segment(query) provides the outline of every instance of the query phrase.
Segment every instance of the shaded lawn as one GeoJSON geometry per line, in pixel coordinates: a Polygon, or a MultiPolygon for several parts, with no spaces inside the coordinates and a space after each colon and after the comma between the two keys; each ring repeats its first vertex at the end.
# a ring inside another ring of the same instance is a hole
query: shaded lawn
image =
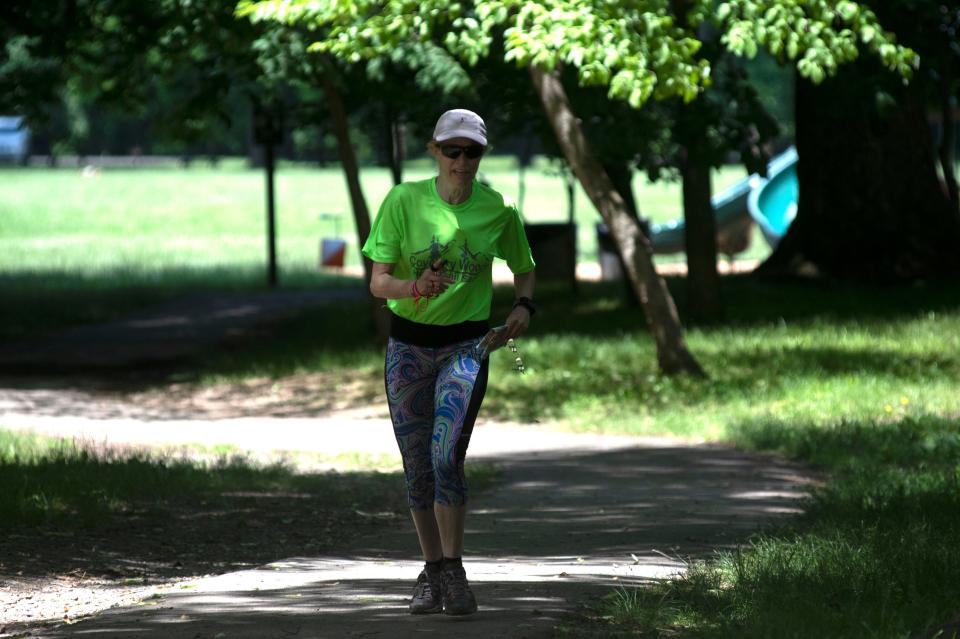
{"type": "MultiPolygon", "coordinates": [[[[404,483],[399,472],[301,472],[280,462],[265,464],[228,450],[215,451],[191,449],[168,453],[132,448],[107,448],[0,429],[0,485],[7,487],[0,495],[0,574],[31,576],[73,574],[143,582],[226,571],[258,565],[289,556],[320,555],[349,544],[356,536],[408,522],[404,483]]],[[[488,464],[474,464],[467,471],[472,491],[483,492],[496,482],[497,470],[488,464]]]]}
{"type": "MultiPolygon", "coordinates": [[[[727,438],[742,423],[766,418],[800,420],[823,425],[839,418],[867,420],[895,415],[960,410],[960,397],[952,391],[960,370],[960,306],[955,286],[935,283],[922,287],[863,287],[767,283],[740,276],[723,278],[729,317],[724,324],[690,329],[689,346],[711,375],[709,380],[663,377],[656,369],[654,348],[639,310],[624,301],[620,284],[581,284],[582,294],[574,298],[561,288],[543,287],[538,296],[541,306],[528,335],[516,341],[528,373],[520,375],[512,370],[513,359],[505,350],[492,355],[491,387],[482,410],[486,417],[522,421],[557,421],[576,429],[645,434],[665,433],[698,438],[727,438]]],[[[234,344],[191,374],[206,384],[254,376],[281,376],[316,370],[361,371],[374,396],[379,390],[383,348],[369,340],[373,324],[363,303],[347,308],[313,310],[250,343],[234,344]],[[346,324],[340,320],[344,313],[356,320],[346,324]]],[[[513,294],[507,287],[496,291],[494,317],[506,317],[513,294]]],[[[673,290],[682,289],[683,280],[671,279],[673,290]]]]}
{"type": "Polygon", "coordinates": [[[814,493],[805,514],[786,527],[761,533],[736,552],[723,552],[711,561],[694,564],[684,578],[639,589],[619,589],[592,605],[591,611],[566,629],[574,636],[616,636],[734,638],[950,637],[956,628],[943,625],[957,617],[960,589],[960,459],[960,423],[957,416],[918,415],[871,421],[838,421],[825,426],[773,420],[742,424],[732,438],[742,445],[779,452],[832,470],[830,481],[814,493]]]}
{"type": "Polygon", "coordinates": [[[399,521],[403,508],[402,479],[394,474],[299,474],[281,464],[264,466],[235,454],[214,455],[206,461],[196,461],[191,455],[160,454],[139,450],[93,448],[69,442],[0,430],[0,483],[8,488],[0,499],[0,528],[4,528],[0,568],[5,574],[63,574],[73,572],[116,578],[160,578],[217,572],[263,563],[296,553],[317,554],[385,521],[399,521]]]}
{"type": "MultiPolygon", "coordinates": [[[[254,264],[204,267],[169,268],[158,271],[148,267],[109,267],[87,271],[76,271],[49,269],[0,271],[0,293],[4,302],[0,306],[0,344],[81,325],[109,322],[139,310],[190,294],[207,292],[258,291],[266,289],[266,267],[254,264]]],[[[323,287],[359,286],[357,279],[311,270],[293,270],[282,274],[285,289],[299,289],[323,287]]]]}

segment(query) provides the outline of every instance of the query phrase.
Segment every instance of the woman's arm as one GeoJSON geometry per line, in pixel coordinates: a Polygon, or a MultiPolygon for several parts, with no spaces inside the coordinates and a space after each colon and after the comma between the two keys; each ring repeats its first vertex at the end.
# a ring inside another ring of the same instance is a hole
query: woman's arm
{"type": "MultiPolygon", "coordinates": [[[[375,297],[385,299],[397,299],[414,297],[414,280],[399,279],[393,276],[394,264],[374,262],[370,284],[370,292],[375,297]]],[[[454,280],[441,276],[438,270],[442,265],[442,261],[438,261],[431,269],[425,269],[416,282],[417,291],[423,297],[434,297],[442,293],[454,280]]]]}
{"type": "MultiPolygon", "coordinates": [[[[528,329],[532,312],[527,307],[520,305],[516,305],[509,315],[506,321],[508,338],[513,338],[523,334],[528,329]]],[[[515,294],[517,298],[525,298],[532,299],[534,293],[535,283],[535,271],[532,270],[527,272],[519,274],[514,274],[514,278],[515,294]]]]}
{"type": "Polygon", "coordinates": [[[519,274],[514,274],[514,278],[515,294],[517,298],[524,297],[532,299],[534,294],[535,282],[535,271],[531,270],[527,272],[519,274]]]}

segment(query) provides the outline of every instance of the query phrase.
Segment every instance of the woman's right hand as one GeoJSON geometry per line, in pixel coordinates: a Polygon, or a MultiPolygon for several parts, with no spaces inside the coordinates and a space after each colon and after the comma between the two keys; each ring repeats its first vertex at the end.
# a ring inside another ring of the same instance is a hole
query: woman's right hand
{"type": "Polygon", "coordinates": [[[416,289],[423,297],[436,297],[443,293],[455,281],[451,278],[441,275],[441,270],[447,260],[439,259],[433,263],[429,269],[425,269],[416,281],[416,289]]]}

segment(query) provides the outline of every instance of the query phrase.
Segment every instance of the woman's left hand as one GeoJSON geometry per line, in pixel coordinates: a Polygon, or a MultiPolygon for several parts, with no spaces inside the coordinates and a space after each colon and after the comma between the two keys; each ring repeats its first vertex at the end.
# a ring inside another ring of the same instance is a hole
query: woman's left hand
{"type": "Polygon", "coordinates": [[[516,306],[509,315],[505,323],[507,327],[507,338],[509,339],[518,337],[524,333],[528,329],[530,321],[530,311],[523,306],[516,306]]]}

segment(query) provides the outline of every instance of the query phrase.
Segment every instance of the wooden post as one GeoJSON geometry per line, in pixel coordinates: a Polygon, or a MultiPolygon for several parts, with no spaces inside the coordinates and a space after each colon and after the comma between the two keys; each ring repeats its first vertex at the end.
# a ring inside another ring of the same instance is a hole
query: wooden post
{"type": "Polygon", "coordinates": [[[270,288],[276,288],[278,281],[277,271],[276,248],[275,202],[274,187],[275,156],[273,140],[265,142],[266,192],[267,217],[268,263],[267,281],[270,288]]]}
{"type": "Polygon", "coordinates": [[[264,107],[259,100],[254,99],[254,116],[253,121],[255,142],[264,146],[264,160],[266,175],[267,239],[268,256],[267,277],[267,283],[270,288],[276,288],[278,284],[278,275],[276,249],[276,227],[274,177],[275,171],[275,147],[283,138],[282,112],[274,105],[264,107]]]}

